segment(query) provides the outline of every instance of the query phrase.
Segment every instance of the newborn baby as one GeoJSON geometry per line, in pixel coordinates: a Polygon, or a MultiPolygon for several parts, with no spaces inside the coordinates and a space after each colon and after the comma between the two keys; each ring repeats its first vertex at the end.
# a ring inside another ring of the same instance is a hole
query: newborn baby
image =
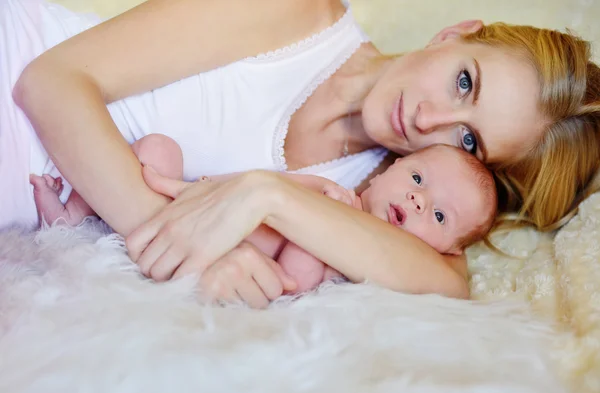
{"type": "MultiPolygon", "coordinates": [[[[492,227],[497,209],[497,196],[493,176],[477,158],[456,147],[445,145],[435,145],[423,149],[403,158],[399,158],[382,174],[378,175],[370,181],[370,186],[358,196],[353,191],[349,191],[326,179],[296,175],[294,179],[308,187],[375,216],[415,235],[442,254],[460,255],[466,247],[484,238],[492,227]]],[[[265,253],[275,256],[285,272],[296,280],[298,286],[295,293],[313,289],[326,280],[342,275],[275,232],[260,228],[247,238],[265,253]]]]}
{"type": "MultiPolygon", "coordinates": [[[[415,235],[441,253],[459,255],[468,246],[484,237],[492,226],[496,211],[496,191],[492,175],[478,159],[460,149],[445,145],[434,145],[399,159],[384,172],[371,180],[369,187],[358,196],[327,179],[309,175],[284,174],[306,187],[373,215],[415,235]]],[[[285,272],[297,282],[296,292],[303,292],[315,288],[324,281],[341,276],[339,272],[328,266],[272,229],[262,225],[246,239],[280,264],[285,272]]],[[[34,196],[40,219],[51,223],[61,218],[71,225],[78,225],[87,215],[94,215],[93,210],[74,190],[64,206],[58,197],[62,190],[62,181],[46,175],[40,177],[32,175],[31,182],[34,187],[34,196]]],[[[150,166],[164,176],[181,179],[183,164],[181,150],[173,140],[160,134],[153,134],[140,139],[131,146],[142,163],[150,166]]],[[[210,181],[221,181],[236,174],[211,177],[210,181]]]]}

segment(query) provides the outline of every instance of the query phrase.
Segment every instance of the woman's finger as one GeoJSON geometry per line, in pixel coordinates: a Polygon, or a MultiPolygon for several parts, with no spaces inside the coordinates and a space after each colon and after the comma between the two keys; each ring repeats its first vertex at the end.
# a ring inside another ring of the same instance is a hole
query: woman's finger
{"type": "Polygon", "coordinates": [[[238,263],[246,263],[254,266],[248,267],[251,269],[252,277],[266,298],[270,300],[274,300],[282,295],[284,288],[280,279],[272,268],[267,256],[256,256],[261,259],[260,261],[242,260],[238,263]]]}
{"type": "Polygon", "coordinates": [[[204,274],[207,268],[208,267],[204,264],[199,263],[199,261],[191,255],[187,255],[185,260],[178,266],[176,268],[172,275],[172,279],[178,279],[185,276],[192,274],[204,274]]]}
{"type": "Polygon", "coordinates": [[[213,302],[217,301],[221,302],[238,303],[243,302],[230,279],[229,275],[225,274],[225,270],[229,262],[230,261],[222,260],[220,262],[210,266],[200,277],[199,286],[201,293],[208,298],[209,301],[213,302]]]}
{"type": "Polygon", "coordinates": [[[284,284],[281,279],[279,273],[285,274],[279,265],[271,258],[262,252],[260,249],[250,242],[244,241],[238,247],[228,254],[228,257],[243,271],[245,275],[252,277],[266,297],[271,300],[278,298],[283,292],[284,288],[284,284]]]}
{"type": "Polygon", "coordinates": [[[271,269],[268,263],[269,258],[260,251],[257,247],[252,244],[247,242],[243,242],[231,252],[228,254],[229,262],[225,269],[222,270],[224,274],[228,276],[227,281],[232,283],[236,291],[244,302],[253,308],[265,308],[269,305],[270,301],[265,292],[276,293],[275,298],[281,294],[282,290],[282,286],[278,278],[271,269]],[[262,282],[257,282],[257,276],[260,281],[262,282]]]}
{"type": "Polygon", "coordinates": [[[265,294],[270,300],[274,300],[280,297],[286,292],[294,292],[297,288],[297,284],[294,279],[284,272],[283,268],[276,262],[267,256],[264,256],[262,265],[258,267],[254,270],[253,276],[265,294]]]}
{"type": "Polygon", "coordinates": [[[210,191],[201,183],[210,184],[210,181],[189,183],[171,179],[162,176],[152,169],[148,167],[143,168],[144,177],[150,187],[155,191],[171,197],[176,196],[180,196],[155,216],[137,228],[126,237],[126,245],[130,258],[136,263],[153,240],[162,233],[167,235],[171,232],[177,232],[173,238],[180,239],[184,236],[181,232],[182,228],[174,219],[191,213],[188,205],[190,201],[198,200],[202,193],[210,191]],[[186,190],[191,191],[184,195],[179,195],[186,190]],[[185,206],[181,206],[182,201],[185,206]]]}
{"type": "MultiPolygon", "coordinates": [[[[241,175],[223,182],[202,181],[191,183],[184,188],[181,181],[169,191],[162,190],[174,194],[180,193],[174,201],[154,217],[135,230],[127,237],[126,242],[131,257],[136,263],[142,258],[144,266],[149,266],[166,251],[167,247],[153,245],[164,241],[170,245],[175,243],[186,248],[188,256],[195,264],[210,265],[233,249],[250,233],[261,224],[267,215],[270,205],[266,197],[269,187],[256,187],[270,180],[270,176],[260,173],[251,175],[241,175]],[[159,251],[147,251],[157,247],[159,251]]],[[[183,275],[188,273],[186,264],[181,271],[183,275]]]]}
{"type": "Polygon", "coordinates": [[[160,194],[170,197],[174,199],[192,184],[187,182],[174,179],[162,176],[152,168],[145,165],[142,170],[143,176],[146,183],[152,190],[160,194]]]}
{"type": "MultiPolygon", "coordinates": [[[[268,306],[270,299],[263,290],[263,286],[273,299],[281,295],[283,290],[280,280],[271,268],[267,257],[253,245],[247,242],[242,243],[207,268],[200,280],[204,292],[223,300],[232,299],[231,290],[235,291],[239,298],[253,308],[263,308],[268,306]]],[[[177,277],[184,268],[183,265],[176,273],[177,277]]],[[[187,260],[184,265],[189,265],[187,260]]],[[[186,271],[190,270],[186,266],[186,271]]]]}
{"type": "Polygon", "coordinates": [[[223,285],[218,285],[214,283],[206,286],[201,286],[202,293],[206,296],[208,301],[214,303],[222,303],[239,304],[243,303],[243,300],[235,289],[230,285],[223,283],[223,285]]]}
{"type": "Polygon", "coordinates": [[[243,300],[234,288],[230,288],[230,291],[225,294],[214,298],[216,300],[220,302],[221,303],[238,304],[242,304],[243,300]]]}
{"type": "Polygon", "coordinates": [[[172,245],[153,263],[150,269],[149,276],[154,280],[158,282],[166,281],[172,278],[175,272],[178,268],[186,259],[186,254],[182,248],[172,245]]]}
{"type": "MultiPolygon", "coordinates": [[[[178,266],[177,265],[176,270],[173,274],[173,278],[175,279],[192,274],[202,274],[209,266],[214,265],[214,260],[210,259],[203,258],[203,253],[197,250],[192,250],[186,254],[186,260],[178,266]]],[[[227,258],[227,254],[223,258],[227,258]]]]}
{"type": "Polygon", "coordinates": [[[135,262],[140,264],[140,260],[144,260],[144,267],[153,264],[156,259],[165,252],[169,244],[172,244],[174,240],[181,240],[184,235],[181,220],[176,220],[181,215],[175,211],[173,203],[166,207],[158,214],[137,228],[126,237],[126,245],[130,258],[135,262]]]}
{"type": "MultiPolygon", "coordinates": [[[[295,280],[284,271],[280,264],[276,262],[271,258],[267,258],[269,263],[270,268],[280,281],[282,286],[282,291],[295,291],[298,286],[295,280]]],[[[278,298],[281,294],[277,295],[278,298]]]]}
{"type": "Polygon", "coordinates": [[[239,295],[239,296],[246,304],[252,308],[257,308],[262,309],[268,307],[270,301],[265,294],[258,283],[249,276],[248,279],[241,282],[236,287],[236,291],[239,295]]]}
{"type": "Polygon", "coordinates": [[[167,248],[167,244],[160,244],[161,242],[156,240],[157,235],[164,225],[162,215],[157,215],[141,226],[137,228],[127,236],[125,240],[128,253],[130,258],[141,267],[149,267],[167,248]]]}
{"type": "Polygon", "coordinates": [[[127,247],[130,251],[130,258],[139,266],[140,270],[145,276],[150,277],[151,269],[156,262],[170,247],[170,242],[166,241],[163,237],[157,237],[150,241],[148,246],[143,249],[139,256],[136,258],[132,254],[133,248],[132,250],[128,240],[127,243],[127,247]]]}

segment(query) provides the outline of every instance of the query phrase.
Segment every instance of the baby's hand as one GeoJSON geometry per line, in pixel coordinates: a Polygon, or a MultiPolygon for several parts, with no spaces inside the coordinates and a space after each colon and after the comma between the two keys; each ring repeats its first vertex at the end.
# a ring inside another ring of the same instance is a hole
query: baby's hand
{"type": "Polygon", "coordinates": [[[350,206],[353,206],[354,198],[355,200],[356,195],[354,191],[348,190],[336,184],[328,184],[323,187],[322,193],[330,198],[344,203],[350,206]]]}

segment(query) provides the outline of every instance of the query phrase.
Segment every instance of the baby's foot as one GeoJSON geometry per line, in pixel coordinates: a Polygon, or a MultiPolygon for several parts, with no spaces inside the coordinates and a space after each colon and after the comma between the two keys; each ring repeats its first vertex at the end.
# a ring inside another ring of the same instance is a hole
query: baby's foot
{"type": "Polygon", "coordinates": [[[68,221],[69,216],[67,210],[60,200],[59,197],[63,189],[62,177],[54,178],[47,174],[42,176],[30,175],[30,182],[34,188],[34,198],[40,222],[45,221],[50,224],[60,218],[63,218],[68,221]]]}

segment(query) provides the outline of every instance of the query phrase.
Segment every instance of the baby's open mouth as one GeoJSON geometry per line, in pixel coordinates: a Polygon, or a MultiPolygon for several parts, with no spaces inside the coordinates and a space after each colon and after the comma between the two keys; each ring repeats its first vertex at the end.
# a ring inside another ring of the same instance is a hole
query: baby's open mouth
{"type": "Polygon", "coordinates": [[[394,225],[399,226],[403,225],[404,222],[406,218],[406,212],[399,206],[390,204],[390,207],[388,213],[388,219],[390,223],[394,225]]]}

